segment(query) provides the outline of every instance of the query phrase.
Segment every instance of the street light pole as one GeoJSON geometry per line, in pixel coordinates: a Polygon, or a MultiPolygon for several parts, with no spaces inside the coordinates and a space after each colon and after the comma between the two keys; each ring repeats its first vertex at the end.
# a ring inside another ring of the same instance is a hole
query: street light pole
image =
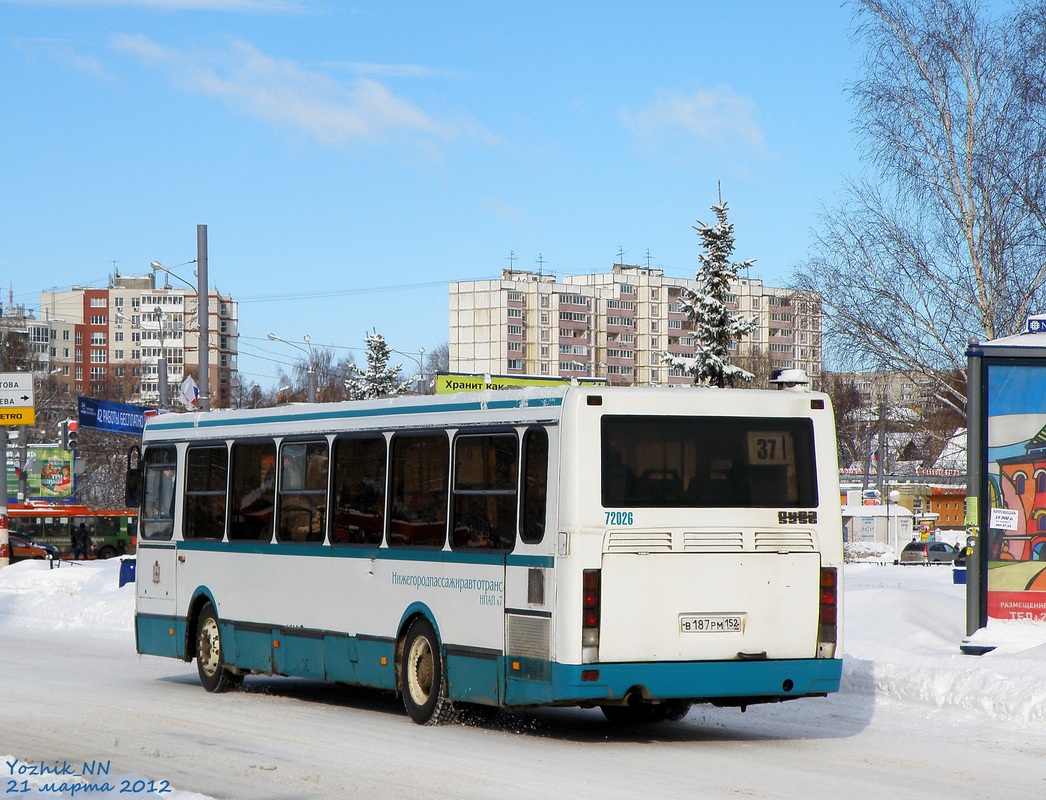
{"type": "Polygon", "coordinates": [[[311,337],[307,334],[302,338],[308,347],[307,350],[296,343],[285,340],[271,332],[267,334],[267,339],[274,341],[278,341],[302,351],[308,358],[307,364],[308,388],[308,402],[312,403],[316,403],[317,385],[317,378],[315,368],[315,361],[311,345],[311,337]]]}
{"type": "Polygon", "coordinates": [[[158,327],[160,334],[160,354],[157,360],[158,392],[160,408],[167,408],[169,403],[168,368],[164,322],[168,315],[157,305],[153,310],[157,317],[158,327]]]}
{"type": "Polygon", "coordinates": [[[317,376],[315,366],[315,361],[311,345],[311,338],[309,334],[305,334],[303,338],[308,348],[308,357],[309,355],[307,378],[308,376],[308,400],[311,404],[316,402],[317,388],[317,376]]]}
{"type": "Polygon", "coordinates": [[[389,347],[389,351],[409,358],[418,364],[419,368],[416,393],[420,395],[424,393],[424,363],[425,347],[419,347],[419,359],[411,354],[404,351],[400,351],[389,347]]]}

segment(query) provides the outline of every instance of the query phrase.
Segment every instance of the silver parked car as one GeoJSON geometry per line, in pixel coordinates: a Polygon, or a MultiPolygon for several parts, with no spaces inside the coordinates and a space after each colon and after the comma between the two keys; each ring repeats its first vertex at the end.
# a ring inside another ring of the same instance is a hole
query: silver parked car
{"type": "Polygon", "coordinates": [[[912,564],[954,563],[955,559],[959,556],[959,552],[953,545],[943,542],[930,541],[926,542],[912,541],[902,549],[899,561],[901,565],[912,564]]]}

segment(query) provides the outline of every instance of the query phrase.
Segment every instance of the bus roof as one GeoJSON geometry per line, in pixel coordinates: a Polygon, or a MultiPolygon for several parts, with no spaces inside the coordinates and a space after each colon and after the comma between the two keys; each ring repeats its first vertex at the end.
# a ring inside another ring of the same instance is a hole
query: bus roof
{"type": "Polygon", "coordinates": [[[597,395],[613,396],[633,409],[655,399],[676,398],[690,405],[699,398],[723,415],[745,414],[744,407],[773,405],[778,408],[788,397],[805,401],[812,396],[826,398],[823,394],[801,389],[776,390],[728,389],[693,387],[646,387],[572,386],[538,387],[426,396],[408,395],[371,400],[328,403],[297,403],[271,408],[210,411],[161,415],[147,419],[143,439],[147,441],[218,438],[243,432],[248,427],[263,425],[274,435],[290,435],[360,428],[405,429],[452,423],[454,418],[469,419],[470,424],[500,425],[558,423],[572,396],[583,403],[582,397],[597,395]],[[724,393],[753,401],[749,403],[724,402],[724,393]]]}
{"type": "Polygon", "coordinates": [[[354,421],[362,426],[411,427],[411,417],[462,413],[501,412],[498,416],[507,419],[519,417],[521,421],[553,421],[558,419],[566,392],[580,387],[530,387],[522,389],[426,396],[408,395],[371,400],[328,403],[296,403],[272,408],[210,411],[156,416],[147,420],[144,436],[145,440],[187,437],[196,438],[202,434],[220,436],[248,425],[270,424],[275,429],[320,431],[326,422],[339,429],[354,421]]]}

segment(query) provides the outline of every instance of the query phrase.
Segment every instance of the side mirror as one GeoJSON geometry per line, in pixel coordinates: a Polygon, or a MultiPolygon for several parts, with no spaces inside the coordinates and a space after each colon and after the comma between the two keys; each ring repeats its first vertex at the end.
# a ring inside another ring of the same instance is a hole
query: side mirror
{"type": "Polygon", "coordinates": [[[138,508],[141,503],[142,470],[141,465],[141,451],[139,445],[133,445],[129,450],[127,456],[127,467],[125,487],[125,504],[127,508],[138,508]]]}

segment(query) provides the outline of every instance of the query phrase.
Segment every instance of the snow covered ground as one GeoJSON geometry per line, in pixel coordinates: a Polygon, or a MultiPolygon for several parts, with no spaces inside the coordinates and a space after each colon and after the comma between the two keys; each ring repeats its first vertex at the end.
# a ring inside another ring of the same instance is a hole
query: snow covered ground
{"type": "Polygon", "coordinates": [[[965,638],[966,586],[954,584],[951,566],[900,566],[857,563],[845,565],[844,578],[844,692],[871,693],[879,700],[917,703],[928,707],[965,709],[980,712],[996,720],[1023,726],[1046,727],[1046,623],[1021,620],[1009,621],[991,620],[989,626],[968,638],[972,643],[996,646],[995,650],[982,656],[963,655],[958,647],[965,638]]]}
{"type": "MultiPolygon", "coordinates": [[[[953,584],[951,567],[910,567],[863,563],[846,565],[844,579],[845,664],[842,694],[872,707],[870,716],[900,706],[914,708],[930,721],[935,711],[948,709],[968,721],[1001,731],[1041,731],[1046,725],[1046,623],[993,621],[975,640],[996,645],[996,650],[980,657],[960,654],[959,645],[964,638],[965,586],[953,584]]],[[[6,638],[22,641],[27,637],[50,643],[67,637],[74,671],[77,646],[92,637],[116,642],[117,657],[126,650],[128,661],[135,661],[132,625],[134,598],[133,585],[118,588],[119,562],[114,561],[68,564],[50,571],[44,563],[22,563],[0,570],[0,651],[6,638]]],[[[52,774],[31,774],[41,764],[5,747],[4,715],[0,708],[0,797],[111,798],[148,794],[179,800],[208,797],[171,786],[154,775],[116,774],[121,765],[112,763],[113,774],[78,777],[53,772],[80,772],[83,764],[54,760],[44,762],[52,774]]],[[[86,704],[83,709],[69,709],[69,724],[94,707],[86,704]]],[[[915,735],[933,737],[933,722],[915,735]]],[[[146,659],[159,664],[179,664],[168,660],[146,659]]],[[[12,676],[8,675],[5,688],[11,686],[12,676]]],[[[578,724],[567,717],[564,725],[578,724]]],[[[696,708],[691,717],[702,715],[696,708]]]]}

